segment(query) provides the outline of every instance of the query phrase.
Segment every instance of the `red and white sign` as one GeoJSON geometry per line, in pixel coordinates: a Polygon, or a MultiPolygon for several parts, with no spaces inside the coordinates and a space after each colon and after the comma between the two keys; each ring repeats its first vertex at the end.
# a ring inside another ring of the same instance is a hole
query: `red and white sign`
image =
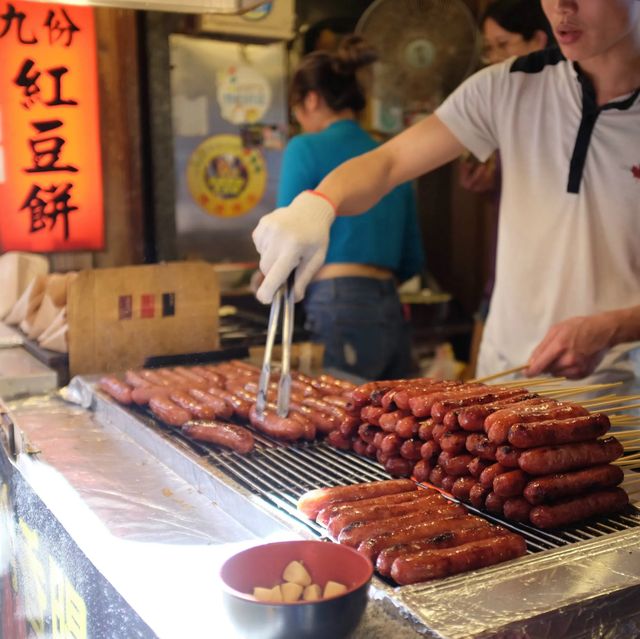
{"type": "Polygon", "coordinates": [[[75,250],[98,250],[104,248],[104,218],[96,42],[94,16],[92,8],[25,2],[20,0],[0,1],[0,249],[39,252],[55,252],[75,250]]]}

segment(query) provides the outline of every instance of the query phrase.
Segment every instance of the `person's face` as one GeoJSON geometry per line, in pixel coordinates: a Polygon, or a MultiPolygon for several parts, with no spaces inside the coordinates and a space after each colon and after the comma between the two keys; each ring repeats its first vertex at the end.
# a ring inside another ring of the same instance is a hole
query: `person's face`
{"type": "Polygon", "coordinates": [[[494,64],[505,60],[513,56],[522,56],[545,47],[546,45],[546,36],[542,31],[538,31],[531,40],[526,40],[521,34],[508,31],[502,27],[492,18],[487,18],[482,25],[484,42],[483,59],[487,64],[494,64]]]}
{"type": "Polygon", "coordinates": [[[543,9],[552,27],[558,43],[565,57],[573,61],[582,61],[619,50],[623,51],[636,39],[640,38],[639,30],[640,16],[640,0],[541,0],[543,9]]]}

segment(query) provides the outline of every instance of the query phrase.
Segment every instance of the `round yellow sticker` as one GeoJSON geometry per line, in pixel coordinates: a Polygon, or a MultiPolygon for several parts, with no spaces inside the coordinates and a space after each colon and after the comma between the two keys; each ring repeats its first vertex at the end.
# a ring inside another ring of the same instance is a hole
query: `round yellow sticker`
{"type": "Polygon", "coordinates": [[[208,214],[223,217],[233,217],[243,215],[252,209],[263,197],[267,180],[267,170],[263,155],[258,149],[243,147],[240,136],[230,135],[218,135],[209,138],[200,144],[190,156],[187,166],[187,181],[189,190],[196,203],[208,214]]]}

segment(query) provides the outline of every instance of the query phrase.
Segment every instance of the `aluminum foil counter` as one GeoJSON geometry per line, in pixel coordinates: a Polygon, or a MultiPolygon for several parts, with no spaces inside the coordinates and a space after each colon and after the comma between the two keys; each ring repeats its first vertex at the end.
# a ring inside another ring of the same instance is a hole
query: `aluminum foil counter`
{"type": "MultiPolygon", "coordinates": [[[[101,573],[109,580],[158,637],[234,637],[234,629],[221,626],[223,615],[216,614],[215,634],[208,635],[220,596],[216,576],[220,563],[237,549],[269,539],[318,537],[319,531],[292,516],[281,496],[268,501],[234,475],[230,458],[217,468],[191,448],[140,414],[122,408],[93,389],[93,378],[76,378],[70,386],[71,396],[85,408],[68,404],[56,397],[39,397],[11,403],[9,413],[17,434],[18,455],[14,465],[101,573]]],[[[544,639],[640,636],[640,528],[620,529],[611,524],[604,534],[487,569],[429,583],[398,588],[374,577],[367,612],[354,638],[429,636],[442,639],[530,637],[544,639]]],[[[331,464],[348,464],[352,482],[376,477],[364,464],[341,453],[331,464]]],[[[256,483],[260,460],[253,454],[236,462],[251,469],[256,483]]],[[[330,454],[326,448],[310,446],[309,453],[330,454]]],[[[314,470],[312,454],[302,458],[307,466],[314,470]]],[[[315,470],[320,476],[324,470],[316,463],[315,470]]],[[[295,447],[282,451],[293,456],[295,447]]]]}
{"type": "MultiPolygon", "coordinates": [[[[33,510],[38,526],[39,556],[44,556],[60,541],[58,526],[43,524],[44,519],[35,512],[39,502],[44,504],[93,566],[115,589],[136,614],[130,614],[125,607],[110,606],[108,630],[89,627],[87,637],[107,639],[155,636],[170,639],[213,637],[235,639],[237,635],[222,612],[217,574],[224,559],[241,549],[267,540],[294,539],[304,536],[251,503],[251,499],[215,478],[203,492],[174,472],[126,434],[129,428],[148,428],[139,423],[124,424],[119,407],[92,401],[92,409],[67,403],[54,394],[9,402],[0,456],[25,482],[14,497],[20,504],[19,527],[24,525],[24,514],[33,510]],[[10,437],[6,423],[12,425],[10,437]]],[[[355,638],[413,637],[417,634],[408,623],[388,615],[381,606],[370,605],[355,638]]],[[[0,540],[0,579],[7,571],[11,562],[5,539],[0,540]]],[[[91,577],[77,570],[77,557],[65,555],[56,557],[61,570],[70,562],[80,581],[91,577]]],[[[20,542],[27,549],[35,529],[29,522],[26,535],[20,542]]],[[[0,464],[0,484],[6,479],[0,464]]],[[[25,562],[33,562],[33,547],[25,562]]]]}

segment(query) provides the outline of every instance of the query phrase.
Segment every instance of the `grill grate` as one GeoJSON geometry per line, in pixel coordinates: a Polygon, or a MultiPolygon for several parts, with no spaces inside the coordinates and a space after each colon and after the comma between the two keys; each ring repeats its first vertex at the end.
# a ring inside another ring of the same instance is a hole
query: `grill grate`
{"type": "MultiPolygon", "coordinates": [[[[256,447],[252,454],[242,455],[191,439],[175,429],[161,425],[147,412],[146,422],[183,441],[210,463],[248,490],[300,522],[319,537],[327,537],[323,527],[308,519],[296,509],[297,500],[305,492],[315,488],[391,479],[390,475],[375,461],[358,456],[351,452],[338,450],[322,442],[297,443],[293,444],[280,442],[255,431],[256,447]]],[[[520,534],[526,539],[528,552],[534,553],[561,547],[640,526],[640,511],[631,505],[623,514],[593,519],[583,524],[549,532],[520,523],[513,522],[477,509],[468,504],[464,504],[470,512],[520,534]]]]}

